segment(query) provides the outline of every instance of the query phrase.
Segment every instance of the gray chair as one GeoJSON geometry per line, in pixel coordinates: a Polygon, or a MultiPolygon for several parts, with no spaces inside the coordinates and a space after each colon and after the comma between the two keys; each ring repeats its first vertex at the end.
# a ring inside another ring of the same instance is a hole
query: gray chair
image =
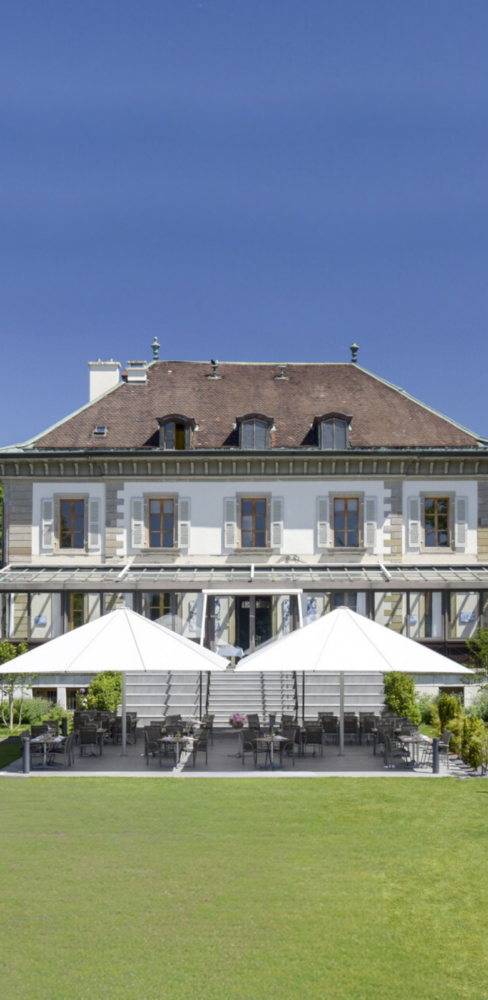
{"type": "Polygon", "coordinates": [[[248,728],[242,729],[242,765],[244,766],[246,753],[252,754],[255,768],[256,768],[259,757],[264,755],[265,759],[264,763],[268,763],[269,751],[267,743],[258,742],[257,737],[259,734],[256,733],[254,729],[248,728]]]}
{"type": "Polygon", "coordinates": [[[150,725],[143,728],[144,736],[144,754],[146,758],[146,765],[149,766],[149,757],[160,756],[161,746],[160,740],[161,738],[161,730],[160,726],[150,725]]]}
{"type": "Polygon", "coordinates": [[[355,714],[344,713],[344,742],[349,741],[351,745],[355,742],[358,742],[359,736],[358,719],[355,714]]]}
{"type": "Polygon", "coordinates": [[[280,741],[279,745],[280,755],[280,766],[283,766],[283,758],[284,754],[290,755],[291,753],[293,766],[295,766],[295,752],[300,746],[299,742],[300,734],[298,727],[286,727],[282,729],[281,735],[287,742],[280,741]]]}
{"type": "Polygon", "coordinates": [[[385,766],[389,768],[394,768],[399,764],[405,766],[413,766],[413,762],[408,749],[404,746],[395,742],[388,733],[385,733],[385,766]]]}
{"type": "Polygon", "coordinates": [[[69,734],[63,741],[55,744],[49,750],[50,763],[56,763],[60,756],[62,759],[62,765],[65,769],[74,764],[74,734],[69,734]]]}
{"type": "Polygon", "coordinates": [[[205,766],[208,762],[208,746],[211,729],[204,727],[195,734],[192,750],[193,758],[193,767],[195,767],[196,761],[196,756],[198,752],[205,753],[205,766]]]}
{"type": "Polygon", "coordinates": [[[308,747],[313,748],[312,756],[316,757],[318,751],[323,758],[324,736],[323,726],[317,724],[314,726],[307,726],[303,735],[303,749],[304,755],[306,755],[308,747]]]}
{"type": "Polygon", "coordinates": [[[333,743],[338,743],[338,719],[336,715],[323,713],[321,716],[323,729],[325,738],[325,743],[328,744],[329,740],[333,743]]]}
{"type": "Polygon", "coordinates": [[[258,714],[254,713],[254,714],[247,714],[248,725],[249,729],[254,731],[255,735],[262,735],[262,730],[261,725],[258,714]]]}
{"type": "Polygon", "coordinates": [[[80,728],[79,736],[80,758],[86,755],[97,756],[101,755],[101,749],[96,726],[80,728]]]}

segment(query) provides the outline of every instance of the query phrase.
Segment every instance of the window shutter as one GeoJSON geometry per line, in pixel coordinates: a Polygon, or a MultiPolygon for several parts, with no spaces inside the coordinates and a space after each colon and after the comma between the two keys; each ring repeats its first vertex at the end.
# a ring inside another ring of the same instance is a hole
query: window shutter
{"type": "Polygon", "coordinates": [[[467,541],[468,500],[468,498],[460,496],[456,496],[455,501],[455,548],[465,548],[467,541]]]}
{"type": "Polygon", "coordinates": [[[325,548],[329,546],[329,497],[318,497],[317,502],[317,546],[321,548],[325,548]]]}
{"type": "Polygon", "coordinates": [[[283,514],[284,502],[282,498],[276,497],[272,497],[271,504],[271,548],[281,548],[283,544],[283,514]]]}
{"type": "Polygon", "coordinates": [[[54,548],[54,498],[41,499],[41,546],[43,551],[48,552],[53,552],[54,548]]]}
{"type": "Polygon", "coordinates": [[[101,553],[101,503],[99,499],[89,499],[88,504],[88,551],[101,553]]]}
{"type": "Polygon", "coordinates": [[[225,548],[235,548],[237,545],[237,533],[236,510],[236,499],[234,497],[224,499],[224,544],[225,548]]]}
{"type": "Polygon", "coordinates": [[[364,502],[364,546],[367,548],[374,548],[376,544],[376,530],[377,526],[376,507],[376,497],[365,497],[364,502]]]}
{"type": "Polygon", "coordinates": [[[420,497],[415,496],[413,497],[409,497],[407,502],[408,506],[408,546],[412,549],[420,549],[421,531],[420,504],[420,497]]]}
{"type": "Polygon", "coordinates": [[[182,548],[188,548],[190,544],[190,498],[179,498],[178,503],[178,545],[182,548]]]}
{"type": "Polygon", "coordinates": [[[144,502],[142,497],[133,497],[131,501],[131,544],[132,548],[139,548],[143,547],[144,541],[144,502]]]}

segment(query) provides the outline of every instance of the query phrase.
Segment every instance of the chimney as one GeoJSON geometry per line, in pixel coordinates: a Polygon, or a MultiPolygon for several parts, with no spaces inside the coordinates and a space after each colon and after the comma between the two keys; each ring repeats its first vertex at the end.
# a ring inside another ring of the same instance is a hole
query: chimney
{"type": "Polygon", "coordinates": [[[116,386],[119,382],[119,375],[120,363],[112,360],[104,362],[99,359],[97,361],[88,363],[89,371],[89,401],[91,402],[98,397],[116,386]]]}
{"type": "Polygon", "coordinates": [[[129,383],[134,383],[145,384],[147,381],[147,361],[128,361],[125,374],[125,380],[129,383]]]}

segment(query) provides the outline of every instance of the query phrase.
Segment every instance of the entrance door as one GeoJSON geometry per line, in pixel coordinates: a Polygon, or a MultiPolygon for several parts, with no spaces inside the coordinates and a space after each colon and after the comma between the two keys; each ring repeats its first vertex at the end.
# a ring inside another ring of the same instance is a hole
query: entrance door
{"type": "Polygon", "coordinates": [[[236,607],[237,617],[236,628],[237,644],[245,651],[250,648],[250,597],[236,597],[236,607]]]}
{"type": "Polygon", "coordinates": [[[256,647],[272,638],[272,601],[271,597],[255,597],[255,645],[256,647]]]}

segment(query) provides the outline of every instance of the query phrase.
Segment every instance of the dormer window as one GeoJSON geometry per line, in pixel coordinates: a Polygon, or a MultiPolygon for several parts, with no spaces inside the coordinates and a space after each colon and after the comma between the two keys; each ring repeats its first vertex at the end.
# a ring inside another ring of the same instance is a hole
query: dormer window
{"type": "Polygon", "coordinates": [[[349,444],[349,425],[352,417],[345,414],[325,414],[316,417],[314,422],[317,428],[317,442],[319,447],[323,450],[344,450],[348,448],[349,444]]]}
{"type": "Polygon", "coordinates": [[[92,433],[96,436],[103,437],[101,436],[106,436],[107,431],[107,427],[104,425],[97,425],[92,433]]]}
{"type": "Polygon", "coordinates": [[[273,423],[273,419],[264,415],[258,414],[247,414],[238,418],[240,447],[244,450],[266,450],[269,446],[269,435],[271,427],[273,423]]]}
{"type": "Polygon", "coordinates": [[[163,417],[158,418],[160,429],[159,443],[161,448],[165,450],[185,450],[191,448],[191,433],[194,429],[196,425],[194,419],[178,414],[170,414],[163,417]]]}

